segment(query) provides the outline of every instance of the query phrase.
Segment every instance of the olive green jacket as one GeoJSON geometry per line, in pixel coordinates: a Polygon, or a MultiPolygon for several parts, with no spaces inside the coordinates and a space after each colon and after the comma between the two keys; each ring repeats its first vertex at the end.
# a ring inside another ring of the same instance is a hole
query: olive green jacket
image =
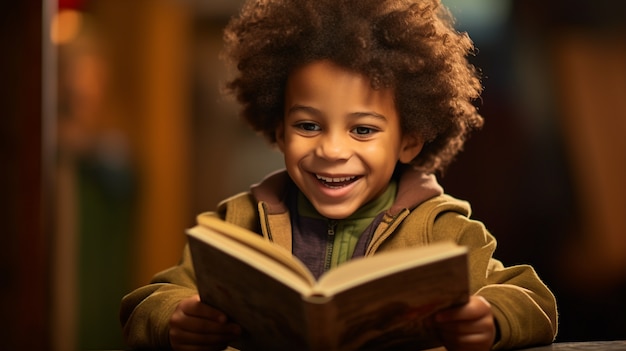
{"type": "MultiPolygon", "coordinates": [[[[469,247],[470,291],[485,298],[491,305],[498,326],[499,337],[493,349],[509,349],[532,345],[552,343],[557,332],[557,310],[554,296],[537,275],[531,266],[525,265],[506,267],[492,256],[497,242],[481,222],[470,219],[471,210],[468,203],[443,194],[429,176],[421,175],[418,181],[423,189],[417,208],[398,206],[406,201],[403,191],[415,192],[415,177],[409,188],[406,181],[401,180],[396,203],[384,216],[366,250],[366,257],[379,252],[447,240],[469,247]]],[[[168,321],[179,301],[197,293],[189,251],[186,247],[180,264],[156,275],[150,284],[134,291],[123,298],[120,315],[126,341],[130,347],[169,347],[168,321]]],[[[285,187],[286,174],[280,173],[271,176],[250,192],[240,194],[226,200],[220,204],[217,211],[206,213],[200,216],[218,216],[228,221],[257,232],[269,240],[291,250],[291,225],[289,212],[281,202],[282,196],[274,190],[285,187]]]]}

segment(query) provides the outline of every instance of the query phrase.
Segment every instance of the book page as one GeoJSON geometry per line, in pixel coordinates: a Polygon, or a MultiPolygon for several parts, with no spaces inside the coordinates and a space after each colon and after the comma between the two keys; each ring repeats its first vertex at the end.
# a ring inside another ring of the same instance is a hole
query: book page
{"type": "MultiPolygon", "coordinates": [[[[283,261],[274,259],[273,255],[267,255],[267,248],[261,251],[257,250],[258,246],[250,245],[246,245],[220,233],[208,228],[200,226],[196,226],[187,230],[187,235],[196,241],[190,242],[190,247],[194,261],[205,259],[204,256],[216,255],[218,253],[221,255],[233,257],[228,259],[228,265],[226,260],[218,265],[223,268],[236,266],[240,269],[242,273],[233,269],[233,272],[239,274],[259,274],[253,272],[257,271],[274,279],[304,295],[308,295],[315,281],[312,277],[300,274],[297,270],[293,270],[290,265],[283,264],[283,261]],[[252,271],[248,273],[245,271],[252,271]]],[[[271,249],[279,249],[281,248],[266,242],[264,244],[272,245],[271,249]]],[[[204,268],[214,269],[214,267],[209,266],[204,268]]],[[[263,241],[263,239],[257,237],[256,239],[263,241]]],[[[198,275],[203,274],[199,271],[198,275]]]]}
{"type": "Polygon", "coordinates": [[[385,252],[368,257],[363,257],[351,260],[328,272],[321,276],[315,288],[316,293],[329,296],[363,283],[369,280],[374,280],[401,270],[405,270],[431,262],[444,260],[454,256],[462,255],[467,252],[467,248],[458,245],[452,242],[437,242],[429,245],[396,250],[385,252]]]}
{"type": "Polygon", "coordinates": [[[308,282],[311,286],[315,284],[316,280],[306,266],[302,263],[294,256],[290,252],[279,246],[267,241],[257,234],[249,231],[243,228],[215,217],[206,215],[202,215],[197,218],[199,225],[214,230],[231,239],[254,250],[283,265],[308,282]]]}

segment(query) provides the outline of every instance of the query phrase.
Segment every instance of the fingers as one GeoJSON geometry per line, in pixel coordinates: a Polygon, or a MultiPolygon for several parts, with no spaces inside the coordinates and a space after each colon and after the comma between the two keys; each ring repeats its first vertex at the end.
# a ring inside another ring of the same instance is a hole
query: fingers
{"type": "Polygon", "coordinates": [[[241,331],[239,326],[233,323],[218,323],[214,321],[208,321],[197,318],[187,320],[183,320],[180,324],[173,320],[170,323],[169,337],[172,348],[178,351],[199,349],[206,350],[222,350],[227,347],[229,342],[236,340],[240,335],[241,331]]]}
{"type": "Polygon", "coordinates": [[[202,303],[198,295],[195,295],[191,297],[181,301],[177,308],[187,315],[202,318],[214,320],[220,322],[225,322],[227,318],[222,312],[206,304],[202,303]]]}
{"type": "Polygon", "coordinates": [[[442,335],[455,336],[457,339],[470,341],[476,338],[480,338],[484,335],[488,337],[495,336],[495,326],[492,317],[487,317],[474,320],[450,322],[442,323],[438,323],[438,329],[442,335]]]}
{"type": "Polygon", "coordinates": [[[227,315],[218,310],[201,302],[197,295],[181,301],[170,318],[170,325],[179,328],[189,331],[199,333],[214,331],[218,333],[223,333],[223,327],[227,321],[227,315]]]}
{"type": "Polygon", "coordinates": [[[474,351],[485,350],[489,350],[493,344],[495,339],[495,323],[491,309],[490,304],[481,297],[473,296],[467,304],[459,307],[449,309],[438,313],[435,317],[435,324],[441,339],[446,348],[451,351],[460,350],[474,351]]]}
{"type": "Polygon", "coordinates": [[[459,350],[468,351],[486,351],[491,349],[495,339],[495,330],[492,323],[481,319],[479,323],[473,322],[469,323],[465,322],[453,322],[439,325],[438,331],[442,342],[448,351],[455,351],[459,350]]]}
{"type": "Polygon", "coordinates": [[[189,314],[181,309],[176,309],[170,319],[170,328],[175,328],[195,333],[233,334],[238,332],[238,326],[232,323],[227,323],[227,317],[222,313],[216,310],[211,309],[210,313],[199,316],[199,314],[193,312],[189,314]]]}
{"type": "Polygon", "coordinates": [[[436,321],[443,323],[447,322],[464,321],[480,319],[487,315],[491,315],[491,305],[482,296],[471,296],[469,302],[463,306],[451,308],[439,312],[436,316],[436,321]]]}
{"type": "Polygon", "coordinates": [[[240,328],[237,324],[229,323],[225,314],[220,311],[202,303],[198,297],[195,296],[181,301],[170,318],[169,329],[170,343],[172,348],[178,351],[207,350],[221,350],[227,347],[228,343],[238,338],[241,332],[240,328]]]}

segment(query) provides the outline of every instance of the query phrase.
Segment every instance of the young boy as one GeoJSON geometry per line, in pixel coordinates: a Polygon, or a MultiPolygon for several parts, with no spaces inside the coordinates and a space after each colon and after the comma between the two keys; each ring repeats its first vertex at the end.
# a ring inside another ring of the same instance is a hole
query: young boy
{"type": "MultiPolygon", "coordinates": [[[[272,174],[247,192],[228,199],[219,205],[215,215],[256,232],[294,252],[317,276],[352,258],[414,245],[423,245],[442,240],[453,240],[470,248],[471,298],[467,304],[440,312],[432,319],[441,341],[448,350],[476,350],[505,349],[552,342],[558,329],[555,299],[530,266],[505,267],[491,256],[497,243],[481,223],[470,219],[470,205],[444,194],[433,174],[444,169],[461,148],[469,131],[483,124],[472,102],[480,96],[481,86],[475,70],[465,58],[474,49],[469,37],[454,30],[450,16],[438,0],[250,0],[225,31],[226,56],[238,66],[239,74],[228,86],[242,104],[245,120],[284,153],[286,170],[272,174]]],[[[220,350],[237,339],[241,331],[225,314],[199,301],[188,249],[179,265],[155,276],[152,284],[138,289],[122,299],[121,317],[126,340],[131,347],[173,348],[179,350],[220,350]]]]}

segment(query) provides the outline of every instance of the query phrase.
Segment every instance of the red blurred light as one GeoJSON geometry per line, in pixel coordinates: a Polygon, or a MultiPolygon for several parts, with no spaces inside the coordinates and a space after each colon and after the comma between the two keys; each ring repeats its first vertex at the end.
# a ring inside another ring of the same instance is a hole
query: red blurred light
{"type": "Polygon", "coordinates": [[[71,9],[80,10],[83,6],[85,1],[83,0],[55,0],[58,1],[58,9],[71,9]]]}

